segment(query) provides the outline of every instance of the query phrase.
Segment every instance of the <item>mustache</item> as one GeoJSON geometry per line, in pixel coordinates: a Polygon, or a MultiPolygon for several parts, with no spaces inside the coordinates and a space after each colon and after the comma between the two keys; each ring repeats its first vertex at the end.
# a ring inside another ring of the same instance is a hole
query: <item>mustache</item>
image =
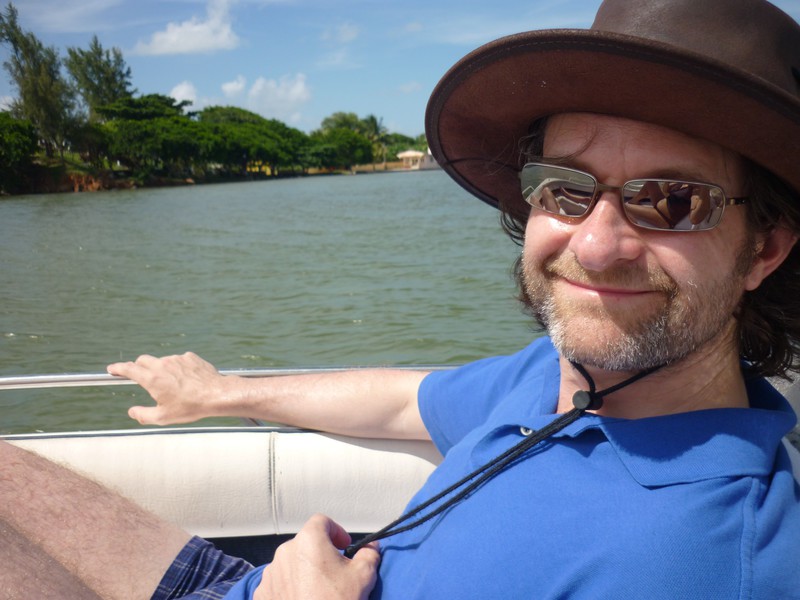
{"type": "Polygon", "coordinates": [[[672,278],[662,270],[655,268],[648,268],[644,269],[630,266],[623,266],[611,267],[601,272],[587,270],[580,265],[573,255],[567,253],[547,259],[542,266],[542,271],[545,277],[551,281],[558,278],[568,279],[579,284],[636,289],[662,292],[671,297],[677,293],[678,286],[672,278]]]}

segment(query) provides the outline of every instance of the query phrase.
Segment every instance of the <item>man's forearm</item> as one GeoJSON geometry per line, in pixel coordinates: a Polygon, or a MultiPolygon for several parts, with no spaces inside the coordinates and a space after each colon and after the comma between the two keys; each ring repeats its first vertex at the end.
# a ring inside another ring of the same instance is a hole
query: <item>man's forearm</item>
{"type": "Polygon", "coordinates": [[[417,403],[417,390],[427,372],[385,369],[370,369],[283,377],[255,378],[225,377],[217,407],[218,415],[248,417],[295,426],[355,436],[408,439],[430,439],[421,419],[417,403]]]}
{"type": "Polygon", "coordinates": [[[109,373],[130,378],[140,384],[156,402],[156,406],[135,406],[130,408],[129,415],[141,423],[162,425],[192,422],[206,417],[227,416],[256,418],[272,422],[355,436],[406,439],[429,439],[421,419],[417,401],[418,388],[427,372],[389,369],[360,370],[279,377],[249,378],[221,375],[211,364],[191,352],[182,355],[159,358],[145,355],[132,362],[116,363],[108,366],[109,373]]]}

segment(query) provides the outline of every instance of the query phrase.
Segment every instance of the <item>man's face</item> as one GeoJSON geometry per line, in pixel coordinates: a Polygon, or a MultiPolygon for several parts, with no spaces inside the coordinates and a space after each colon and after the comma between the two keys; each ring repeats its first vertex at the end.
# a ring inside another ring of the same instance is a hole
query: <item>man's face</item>
{"type": "MultiPolygon", "coordinates": [[[[533,209],[527,225],[522,269],[523,289],[532,312],[545,324],[562,357],[609,370],[633,371],[677,361],[718,336],[730,336],[731,351],[737,351],[733,338],[733,314],[744,290],[758,286],[748,276],[755,252],[755,238],[747,234],[742,207],[728,207],[721,223],[714,230],[699,232],[660,232],[637,228],[625,218],[617,192],[604,192],[589,215],[580,221],[570,223],[533,209]]],[[[740,157],[716,145],[664,128],[630,120],[583,113],[558,115],[549,120],[544,143],[544,157],[566,159],[566,165],[591,173],[602,183],[617,186],[636,178],[669,178],[712,183],[721,186],[728,196],[743,195],[743,175],[740,157]]]]}

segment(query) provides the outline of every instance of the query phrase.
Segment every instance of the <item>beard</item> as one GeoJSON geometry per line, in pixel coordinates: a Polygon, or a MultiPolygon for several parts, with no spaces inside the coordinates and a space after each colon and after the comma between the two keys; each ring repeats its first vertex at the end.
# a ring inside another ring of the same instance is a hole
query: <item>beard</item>
{"type": "Polygon", "coordinates": [[[523,254],[516,270],[522,301],[527,309],[548,332],[559,354],[570,361],[612,371],[637,371],[673,364],[687,357],[729,328],[742,296],[742,279],[752,266],[754,258],[754,245],[747,239],[737,255],[733,273],[715,273],[705,281],[688,281],[682,286],[660,268],[644,269],[632,266],[614,267],[602,272],[591,272],[583,269],[572,254],[566,253],[546,259],[543,263],[534,263],[523,254]],[[564,296],[557,291],[556,283],[564,278],[580,283],[627,289],[645,289],[655,291],[641,310],[617,306],[610,302],[588,302],[564,296]]]}

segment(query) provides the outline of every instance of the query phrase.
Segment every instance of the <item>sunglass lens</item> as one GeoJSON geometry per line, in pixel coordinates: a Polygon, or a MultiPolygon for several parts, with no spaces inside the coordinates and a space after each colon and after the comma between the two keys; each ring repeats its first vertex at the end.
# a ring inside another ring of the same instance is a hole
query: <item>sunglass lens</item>
{"type": "Polygon", "coordinates": [[[523,169],[520,175],[523,197],[527,203],[534,207],[553,214],[571,217],[583,216],[590,208],[595,192],[596,181],[587,174],[567,168],[536,164],[528,164],[523,169]]]}
{"type": "Polygon", "coordinates": [[[678,181],[650,180],[635,180],[627,183],[623,189],[625,212],[633,223],[642,227],[653,229],[663,229],[683,231],[711,229],[720,221],[724,199],[722,191],[716,186],[678,181]]]}

